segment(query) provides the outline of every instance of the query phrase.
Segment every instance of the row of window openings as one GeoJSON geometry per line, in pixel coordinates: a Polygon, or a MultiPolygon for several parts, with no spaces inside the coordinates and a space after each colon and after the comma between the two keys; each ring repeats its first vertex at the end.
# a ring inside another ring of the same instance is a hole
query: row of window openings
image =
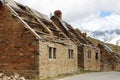
{"type": "MultiPolygon", "coordinates": [[[[89,49],[88,54],[88,58],[91,59],[91,51],[89,49]]],[[[98,59],[98,53],[96,51],[95,58],[97,61],[98,59]]]]}
{"type": "MultiPolygon", "coordinates": [[[[50,47],[49,48],[49,59],[56,59],[56,48],[50,47]]],[[[73,50],[72,49],[68,49],[68,57],[69,59],[73,59],[73,50]]]]}

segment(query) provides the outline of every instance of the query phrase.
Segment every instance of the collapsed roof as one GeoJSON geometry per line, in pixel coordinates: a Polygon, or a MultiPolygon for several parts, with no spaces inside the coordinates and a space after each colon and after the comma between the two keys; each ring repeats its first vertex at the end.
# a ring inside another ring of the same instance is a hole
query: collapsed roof
{"type": "Polygon", "coordinates": [[[5,0],[1,1],[0,2],[4,3],[3,4],[3,5],[7,5],[11,11],[12,14],[20,19],[20,20],[25,26],[26,27],[34,34],[36,38],[42,38],[38,35],[40,34],[41,35],[51,35],[48,37],[53,37],[54,39],[54,37],[67,39],[71,39],[74,43],[79,44],[77,43],[90,44],[92,43],[88,40],[87,40],[86,36],[85,36],[81,33],[79,29],[75,29],[69,24],[64,21],[63,21],[56,17],[56,20],[59,21],[63,29],[61,29],[57,26],[54,23],[48,16],[41,13],[33,9],[21,4],[16,2],[12,0],[5,0]]]}
{"type": "Polygon", "coordinates": [[[49,17],[35,10],[23,5],[12,0],[3,0],[5,1],[0,1],[4,4],[2,5],[7,5],[11,10],[11,12],[14,16],[19,17],[19,18],[22,22],[26,24],[25,26],[28,26],[33,33],[37,35],[37,34],[41,34],[45,35],[43,34],[54,36],[63,38],[67,38],[67,36],[58,28],[57,27],[52,21],[52,20],[49,19],[49,17]]]}
{"type": "Polygon", "coordinates": [[[104,50],[110,53],[113,53],[113,50],[108,46],[104,44],[100,43],[98,45],[99,49],[100,47],[103,51],[104,50]]]}
{"type": "Polygon", "coordinates": [[[56,25],[59,26],[59,27],[64,33],[65,34],[72,40],[73,40],[73,43],[74,41],[77,45],[81,43],[86,44],[91,44],[91,42],[85,37],[87,36],[82,33],[81,32],[79,29],[74,29],[71,25],[66,22],[62,20],[58,17],[55,15],[50,18],[54,21],[52,22],[55,22],[56,25]],[[57,20],[57,24],[56,22],[57,20]]]}

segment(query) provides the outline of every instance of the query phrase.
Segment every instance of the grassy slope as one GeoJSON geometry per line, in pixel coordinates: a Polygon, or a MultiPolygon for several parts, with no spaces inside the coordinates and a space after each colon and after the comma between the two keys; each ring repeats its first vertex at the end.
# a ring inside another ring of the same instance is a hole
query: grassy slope
{"type": "Polygon", "coordinates": [[[93,44],[93,45],[97,46],[98,43],[102,43],[108,45],[113,51],[118,53],[119,55],[120,53],[120,46],[114,45],[115,44],[105,43],[103,42],[97,39],[96,39],[89,37],[88,38],[93,44]]]}

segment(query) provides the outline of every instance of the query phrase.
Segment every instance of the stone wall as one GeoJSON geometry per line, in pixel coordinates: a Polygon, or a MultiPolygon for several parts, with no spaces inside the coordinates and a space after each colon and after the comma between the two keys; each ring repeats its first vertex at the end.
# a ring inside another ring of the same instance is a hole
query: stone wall
{"type": "Polygon", "coordinates": [[[114,65],[114,61],[115,61],[113,57],[112,59],[112,53],[110,53],[106,51],[103,49],[99,50],[101,51],[100,55],[101,59],[100,62],[101,60],[101,71],[111,71],[114,65]]]}
{"type": "Polygon", "coordinates": [[[115,65],[115,69],[116,71],[120,71],[120,63],[119,63],[115,65]]]}
{"type": "Polygon", "coordinates": [[[40,41],[40,42],[39,46],[40,44],[39,51],[40,49],[39,64],[40,67],[39,68],[40,76],[45,76],[43,77],[48,76],[55,76],[59,74],[62,74],[72,72],[76,70],[77,70],[77,48],[73,43],[72,46],[64,45],[57,43],[50,42],[46,42],[40,41]],[[56,59],[50,59],[49,56],[49,47],[57,48],[56,49],[56,59]],[[73,49],[73,58],[69,59],[68,56],[68,51],[69,49],[73,49]]]}
{"type": "MultiPolygon", "coordinates": [[[[0,50],[0,68],[1,68],[0,72],[2,72],[8,74],[14,73],[16,72],[28,78],[35,76],[39,75],[40,79],[42,77],[54,76],[58,74],[62,74],[71,72],[77,70],[77,48],[70,40],[61,40],[59,44],[59,40],[54,42],[54,41],[47,40],[47,37],[42,36],[44,35],[39,35],[43,38],[46,38],[46,40],[42,39],[44,40],[37,41],[35,38],[24,26],[16,17],[12,15],[10,11],[7,7],[3,7],[0,11],[0,50]],[[56,59],[49,59],[49,47],[57,48],[56,49],[56,59]],[[69,49],[72,50],[73,50],[73,58],[72,56],[69,60],[69,49]],[[72,43],[72,45],[68,45],[64,44],[65,43],[71,44],[72,43]],[[64,43],[62,43],[63,41],[64,43]]],[[[48,37],[50,37],[51,38],[53,36],[48,35],[48,37]]],[[[27,15],[26,18],[29,18],[27,15]]]]}
{"type": "Polygon", "coordinates": [[[97,48],[89,45],[86,45],[84,46],[84,68],[85,70],[93,70],[93,71],[99,71],[100,70],[100,50],[97,48]],[[89,52],[89,51],[91,51],[89,52]],[[96,55],[97,54],[97,56],[96,55]],[[90,53],[90,54],[89,54],[90,53]]]}
{"type": "Polygon", "coordinates": [[[106,63],[107,64],[102,64],[101,67],[101,71],[111,71],[112,69],[112,64],[106,63]]]}
{"type": "Polygon", "coordinates": [[[4,7],[0,9],[0,69],[3,70],[11,71],[12,70],[38,70],[37,54],[39,53],[37,51],[38,47],[37,42],[34,36],[26,29],[25,29],[23,24],[19,22],[19,20],[13,16],[7,7],[4,7]]]}
{"type": "Polygon", "coordinates": [[[112,70],[120,71],[120,58],[118,57],[116,61],[115,61],[113,65],[114,65],[114,69],[112,70]]]}

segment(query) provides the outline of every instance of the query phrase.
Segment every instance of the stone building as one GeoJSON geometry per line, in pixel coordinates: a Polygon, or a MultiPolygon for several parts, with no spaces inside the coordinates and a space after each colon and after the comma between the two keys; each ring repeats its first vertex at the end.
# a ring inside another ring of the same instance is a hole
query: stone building
{"type": "Polygon", "coordinates": [[[26,78],[38,77],[43,78],[41,77],[55,76],[55,75],[67,73],[77,70],[77,47],[67,36],[64,32],[60,29],[45,15],[19,3],[15,2],[12,0],[4,0],[2,1],[0,0],[0,72],[2,72],[7,74],[18,73],[23,76],[28,77],[26,78]]]}
{"type": "Polygon", "coordinates": [[[8,74],[19,73],[19,74],[28,78],[38,77],[40,78],[52,76],[55,76],[59,74],[69,73],[75,71],[79,68],[81,69],[82,68],[86,70],[93,70],[97,71],[102,70],[112,70],[112,69],[116,70],[120,70],[120,66],[119,61],[120,63],[120,57],[119,55],[115,55],[109,48],[104,45],[98,43],[96,46],[91,42],[93,41],[88,40],[87,37],[86,33],[81,33],[80,29],[75,29],[69,24],[62,20],[62,16],[60,11],[59,10],[55,11],[54,15],[50,19],[45,15],[35,10],[21,4],[13,1],[14,0],[0,0],[0,72],[2,72],[8,74]]]}
{"type": "Polygon", "coordinates": [[[114,52],[110,47],[106,45],[101,43],[102,44],[98,44],[99,49],[100,47],[100,51],[101,55],[100,53],[101,61],[101,70],[106,71],[116,70],[120,70],[120,56],[118,55],[116,55],[118,54],[114,52]]]}
{"type": "Polygon", "coordinates": [[[100,63],[101,67],[101,71],[107,71],[116,70],[120,70],[120,64],[119,60],[120,62],[120,58],[119,54],[116,53],[114,49],[110,47],[111,46],[107,44],[100,41],[96,39],[90,38],[91,37],[87,38],[94,44],[94,46],[98,47],[100,50],[100,61],[101,65],[100,63]]]}
{"type": "Polygon", "coordinates": [[[116,54],[118,55],[114,55],[114,61],[115,59],[113,66],[114,64],[114,66],[113,70],[120,71],[120,55],[116,54]]]}
{"type": "Polygon", "coordinates": [[[107,46],[107,45],[100,43],[99,42],[98,46],[100,49],[101,64],[101,70],[106,71],[111,71],[113,68],[113,64],[112,66],[113,62],[113,56],[112,58],[113,53],[112,49],[107,46]]]}
{"type": "Polygon", "coordinates": [[[78,67],[80,68],[84,68],[86,70],[94,70],[99,71],[100,69],[100,50],[96,47],[93,46],[91,42],[87,39],[86,34],[87,33],[80,33],[82,32],[78,29],[75,29],[69,24],[62,20],[62,12],[60,10],[56,10],[54,13],[54,14],[51,18],[51,19],[58,27],[58,28],[64,32],[64,34],[66,34],[70,40],[71,40],[76,44],[78,49],[77,48],[78,63],[78,67]]]}

